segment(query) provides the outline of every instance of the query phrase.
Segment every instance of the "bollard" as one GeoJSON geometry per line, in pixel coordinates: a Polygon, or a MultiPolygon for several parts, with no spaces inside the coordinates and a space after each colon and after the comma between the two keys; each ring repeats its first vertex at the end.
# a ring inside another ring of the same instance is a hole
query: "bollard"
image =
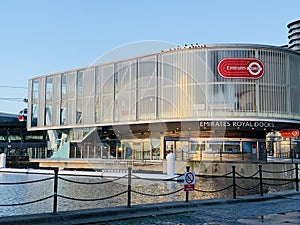
{"type": "Polygon", "coordinates": [[[173,152],[171,152],[166,156],[167,164],[167,175],[171,177],[174,177],[175,175],[175,156],[173,152]]]}
{"type": "Polygon", "coordinates": [[[54,193],[53,198],[54,196],[53,203],[53,214],[56,215],[57,213],[57,205],[58,189],[58,168],[55,168],[54,171],[54,193]]]}
{"type": "Polygon", "coordinates": [[[6,155],[7,154],[4,153],[0,154],[0,168],[6,168],[6,155]]]}
{"type": "Polygon", "coordinates": [[[298,163],[295,163],[295,169],[296,175],[295,173],[296,178],[295,176],[296,187],[296,191],[299,191],[299,184],[298,169],[298,163]]]}
{"type": "MultiPolygon", "coordinates": [[[[186,191],[186,202],[188,202],[189,198],[189,191],[186,191]]],[[[186,166],[186,172],[189,172],[190,168],[190,166],[186,166]]]]}
{"type": "Polygon", "coordinates": [[[232,166],[233,180],[233,198],[236,199],[236,183],[235,170],[235,166],[232,166]]]}
{"type": "Polygon", "coordinates": [[[130,208],[131,206],[131,177],[132,169],[130,166],[128,169],[128,198],[127,207],[130,208]]]}
{"type": "Polygon", "coordinates": [[[259,165],[259,172],[260,186],[260,193],[262,197],[263,195],[263,184],[262,169],[262,165],[259,165]]]}

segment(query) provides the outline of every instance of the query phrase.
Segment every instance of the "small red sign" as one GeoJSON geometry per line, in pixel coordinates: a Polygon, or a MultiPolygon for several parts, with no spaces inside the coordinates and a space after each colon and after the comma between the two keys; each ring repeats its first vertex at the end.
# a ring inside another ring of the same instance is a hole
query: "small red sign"
{"type": "Polygon", "coordinates": [[[264,64],[259,59],[255,58],[226,58],[222,60],[221,60],[218,65],[218,71],[221,76],[225,78],[233,78],[252,79],[257,79],[261,77],[264,73],[264,64]]]}
{"type": "Polygon", "coordinates": [[[185,185],[184,186],[184,191],[194,191],[195,189],[195,185],[193,184],[187,184],[185,185]]]}
{"type": "Polygon", "coordinates": [[[299,130],[297,129],[284,129],[280,131],[280,133],[281,137],[286,138],[294,138],[299,136],[299,130]]]}

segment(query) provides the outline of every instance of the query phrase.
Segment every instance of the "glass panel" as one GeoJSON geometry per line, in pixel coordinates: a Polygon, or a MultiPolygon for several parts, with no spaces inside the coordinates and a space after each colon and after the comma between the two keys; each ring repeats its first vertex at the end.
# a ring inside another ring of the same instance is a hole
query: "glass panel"
{"type": "Polygon", "coordinates": [[[95,100],[93,96],[92,97],[88,97],[84,98],[84,101],[82,102],[84,111],[83,114],[83,123],[86,124],[90,124],[94,123],[94,116],[95,114],[93,109],[95,104],[94,102],[95,100]]]}
{"type": "MultiPolygon", "coordinates": [[[[299,113],[300,111],[300,102],[298,101],[294,101],[292,105],[291,103],[291,112],[294,113],[299,113]]],[[[291,88],[291,96],[300,96],[300,88],[298,87],[293,87],[295,88],[291,88]]]]}
{"type": "Polygon", "coordinates": [[[114,69],[113,65],[108,65],[102,68],[101,81],[101,97],[100,101],[102,102],[101,109],[101,114],[103,118],[100,120],[103,122],[112,122],[114,114],[113,115],[114,99],[114,69]]]}
{"type": "Polygon", "coordinates": [[[83,77],[83,109],[82,107],[83,123],[86,124],[91,124],[95,122],[94,118],[95,114],[95,110],[94,112],[95,106],[94,107],[95,101],[95,97],[94,99],[95,91],[95,82],[94,69],[89,69],[85,71],[83,77]]]}
{"type": "Polygon", "coordinates": [[[133,62],[127,62],[125,63],[120,64],[119,72],[119,76],[118,89],[120,91],[129,91],[131,90],[132,82],[134,82],[136,78],[131,76],[132,72],[134,72],[136,71],[132,71],[131,67],[132,63],[133,62]]]}
{"type": "MultiPolygon", "coordinates": [[[[239,85],[235,85],[235,93],[234,95],[236,100],[234,102],[230,102],[235,104],[235,109],[239,111],[255,111],[256,109],[256,103],[255,86],[250,84],[241,84],[239,85]]],[[[232,95],[230,99],[232,99],[233,96],[232,95]]]]}
{"type": "Polygon", "coordinates": [[[75,76],[75,72],[72,73],[68,73],[66,79],[67,77],[67,98],[70,99],[75,99],[76,88],[73,87],[76,87],[75,76]]]}
{"type": "Polygon", "coordinates": [[[77,124],[81,124],[82,122],[82,115],[83,117],[82,112],[82,102],[83,104],[82,98],[78,98],[77,100],[77,104],[76,117],[76,122],[77,124]]]}
{"type": "Polygon", "coordinates": [[[68,100],[67,103],[67,124],[75,124],[76,122],[76,115],[75,111],[76,113],[75,104],[75,99],[71,99],[73,100],[68,100]]]}
{"type": "MultiPolygon", "coordinates": [[[[52,126],[55,126],[60,125],[60,117],[61,99],[61,75],[53,75],[53,88],[52,105],[53,109],[51,110],[53,111],[52,116],[52,126]]],[[[46,106],[51,104],[46,103],[46,106]]]]}
{"type": "Polygon", "coordinates": [[[160,159],[160,139],[151,139],[152,154],[151,159],[160,159]]]}
{"type": "Polygon", "coordinates": [[[38,115],[38,111],[39,93],[39,81],[35,79],[35,80],[32,81],[32,98],[31,115],[31,127],[36,127],[37,125],[38,115]]]}
{"type": "Polygon", "coordinates": [[[94,69],[90,69],[85,71],[84,70],[83,79],[82,77],[83,83],[83,97],[90,97],[94,96],[95,92],[95,84],[94,69]]]}
{"type": "Polygon", "coordinates": [[[203,85],[193,85],[191,88],[191,105],[193,116],[199,116],[199,114],[198,113],[205,110],[206,104],[207,99],[205,95],[206,91],[205,90],[205,86],[203,85]]]}
{"type": "Polygon", "coordinates": [[[157,79],[156,72],[156,58],[154,57],[150,57],[152,58],[147,58],[141,59],[141,60],[139,64],[139,81],[138,79],[140,89],[148,88],[152,88],[156,86],[156,77],[157,79]]]}
{"type": "Polygon", "coordinates": [[[82,97],[83,93],[83,81],[82,83],[83,75],[83,71],[78,71],[77,74],[77,91],[76,89],[77,93],[77,97],[82,97]]]}
{"type": "Polygon", "coordinates": [[[76,124],[81,124],[82,122],[82,104],[83,98],[82,100],[83,94],[83,80],[82,82],[83,76],[83,71],[78,71],[77,74],[77,81],[76,79],[77,84],[76,95],[77,99],[76,110],[76,124]]]}
{"type": "Polygon", "coordinates": [[[223,142],[213,141],[208,141],[207,143],[206,152],[212,152],[217,153],[222,151],[223,147],[223,142]]]}
{"type": "Polygon", "coordinates": [[[66,99],[67,98],[66,94],[67,96],[67,81],[66,74],[62,74],[61,79],[61,95],[62,99],[66,99]]]}
{"type": "Polygon", "coordinates": [[[67,123],[67,91],[67,74],[62,74],[61,79],[61,99],[60,116],[60,125],[66,125],[67,123]]]}
{"type": "Polygon", "coordinates": [[[112,122],[113,120],[113,95],[105,95],[104,94],[103,99],[102,103],[103,101],[102,113],[103,117],[102,121],[105,122],[112,122]]]}
{"type": "Polygon", "coordinates": [[[46,80],[46,102],[48,101],[52,101],[53,89],[53,77],[47,77],[46,80]]]}
{"type": "Polygon", "coordinates": [[[131,113],[132,107],[132,103],[130,97],[131,97],[130,92],[123,92],[121,95],[117,96],[115,108],[115,113],[116,115],[115,120],[122,121],[127,121],[132,119],[132,111],[131,113]]]}
{"type": "Polygon", "coordinates": [[[207,85],[207,96],[208,106],[208,110],[223,110],[225,106],[225,100],[226,102],[225,94],[226,94],[229,87],[225,84],[220,84],[216,83],[218,84],[207,85]]]}
{"type": "Polygon", "coordinates": [[[287,101],[285,101],[286,97],[286,87],[277,87],[271,86],[264,85],[260,86],[260,111],[263,112],[283,113],[287,113],[287,101]]]}
{"type": "Polygon", "coordinates": [[[39,95],[39,81],[37,80],[33,80],[32,83],[32,103],[38,103],[39,95]]]}
{"type": "Polygon", "coordinates": [[[155,119],[156,106],[155,95],[155,89],[143,89],[145,90],[140,90],[140,96],[141,98],[138,104],[139,119],[155,119]]]}
{"type": "Polygon", "coordinates": [[[114,76],[113,66],[111,65],[109,65],[102,68],[102,83],[103,93],[106,94],[112,94],[114,91],[114,76]]]}
{"type": "Polygon", "coordinates": [[[67,124],[66,117],[67,112],[66,103],[67,102],[63,101],[61,106],[60,119],[60,125],[65,125],[67,124]]]}
{"type": "Polygon", "coordinates": [[[137,101],[138,105],[138,118],[141,119],[155,119],[156,117],[156,103],[157,105],[156,96],[156,84],[157,82],[156,57],[149,57],[141,60],[139,64],[139,68],[138,89],[138,97],[137,101]]]}
{"type": "Polygon", "coordinates": [[[114,89],[115,93],[117,93],[119,89],[118,90],[119,76],[119,70],[118,72],[119,67],[117,63],[115,64],[114,65],[114,89]]]}
{"type": "Polygon", "coordinates": [[[38,105],[36,104],[32,104],[31,113],[31,127],[33,127],[37,126],[38,116],[38,105]]]}
{"type": "Polygon", "coordinates": [[[135,98],[136,90],[135,85],[136,77],[136,63],[134,62],[124,62],[119,65],[119,69],[118,74],[119,75],[118,82],[116,89],[118,91],[115,96],[115,121],[126,121],[135,119],[135,111],[136,103],[135,98]]]}
{"type": "Polygon", "coordinates": [[[161,88],[161,92],[160,103],[161,106],[160,115],[161,118],[171,118],[176,117],[177,113],[175,106],[173,91],[173,88],[171,87],[163,87],[165,88],[161,88]]]}
{"type": "Polygon", "coordinates": [[[47,126],[51,126],[52,124],[52,106],[47,106],[45,110],[45,125],[47,126]]]}
{"type": "Polygon", "coordinates": [[[241,151],[240,146],[240,142],[238,141],[232,142],[228,142],[228,141],[224,143],[224,152],[233,153],[237,153],[241,151]]]}
{"type": "Polygon", "coordinates": [[[100,123],[100,93],[101,89],[100,80],[101,79],[100,74],[100,69],[101,68],[97,67],[95,69],[95,121],[96,123],[100,123]]]}

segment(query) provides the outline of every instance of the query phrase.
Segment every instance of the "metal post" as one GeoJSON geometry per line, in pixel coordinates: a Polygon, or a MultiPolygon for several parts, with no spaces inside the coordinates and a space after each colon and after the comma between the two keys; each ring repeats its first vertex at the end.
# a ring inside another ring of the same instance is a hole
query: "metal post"
{"type": "Polygon", "coordinates": [[[232,166],[233,180],[233,198],[236,199],[236,181],[235,170],[235,166],[232,166]]]}
{"type": "Polygon", "coordinates": [[[289,143],[290,147],[289,145],[290,149],[290,154],[292,164],[294,160],[293,159],[294,157],[292,147],[292,140],[293,139],[289,138],[289,143]]]}
{"type": "Polygon", "coordinates": [[[297,177],[295,177],[296,185],[296,191],[299,191],[299,184],[298,169],[298,163],[295,163],[295,169],[296,171],[295,170],[296,174],[295,176],[297,177]]]}
{"type": "Polygon", "coordinates": [[[262,197],[263,195],[263,184],[262,169],[262,165],[259,165],[259,172],[260,186],[260,193],[262,197]]]}
{"type": "Polygon", "coordinates": [[[128,169],[128,198],[127,207],[130,208],[131,206],[131,179],[132,169],[130,166],[128,169]]]}
{"type": "MultiPolygon", "coordinates": [[[[186,202],[188,202],[189,198],[189,191],[186,191],[186,202]]],[[[189,172],[190,168],[190,166],[186,166],[186,172],[189,172]]]]}
{"type": "Polygon", "coordinates": [[[244,160],[244,154],[243,147],[241,139],[240,140],[239,148],[243,151],[241,152],[242,160],[243,162],[244,160]]]}
{"type": "Polygon", "coordinates": [[[53,203],[53,214],[55,214],[56,216],[57,212],[57,199],[58,195],[57,197],[58,193],[57,194],[58,190],[58,168],[55,168],[54,171],[54,193],[53,198],[54,196],[53,203]]]}
{"type": "Polygon", "coordinates": [[[142,142],[142,160],[145,160],[144,155],[144,142],[142,142]]]}

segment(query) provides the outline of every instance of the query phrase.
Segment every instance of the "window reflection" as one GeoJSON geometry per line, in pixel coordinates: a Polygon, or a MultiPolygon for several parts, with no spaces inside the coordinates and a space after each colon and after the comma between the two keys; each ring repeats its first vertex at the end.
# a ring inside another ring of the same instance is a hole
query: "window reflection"
{"type": "Polygon", "coordinates": [[[53,87],[53,77],[47,77],[46,80],[46,101],[52,101],[53,87]]]}
{"type": "Polygon", "coordinates": [[[83,94],[83,81],[82,83],[83,75],[83,71],[78,71],[77,74],[77,87],[76,91],[77,96],[76,113],[76,122],[77,124],[81,124],[82,122],[82,104],[83,98],[82,100],[83,94]]]}
{"type": "Polygon", "coordinates": [[[31,127],[33,127],[37,126],[38,115],[38,111],[39,93],[39,80],[35,79],[32,82],[32,98],[31,115],[31,127]]]}
{"type": "Polygon", "coordinates": [[[32,101],[33,103],[37,103],[39,98],[39,80],[33,80],[32,83],[32,101]]]}
{"type": "Polygon", "coordinates": [[[45,125],[48,126],[52,125],[52,106],[50,105],[46,107],[45,112],[45,125]]]}
{"type": "Polygon", "coordinates": [[[31,125],[32,127],[36,127],[37,126],[38,114],[38,104],[32,104],[31,111],[31,125]]]}

